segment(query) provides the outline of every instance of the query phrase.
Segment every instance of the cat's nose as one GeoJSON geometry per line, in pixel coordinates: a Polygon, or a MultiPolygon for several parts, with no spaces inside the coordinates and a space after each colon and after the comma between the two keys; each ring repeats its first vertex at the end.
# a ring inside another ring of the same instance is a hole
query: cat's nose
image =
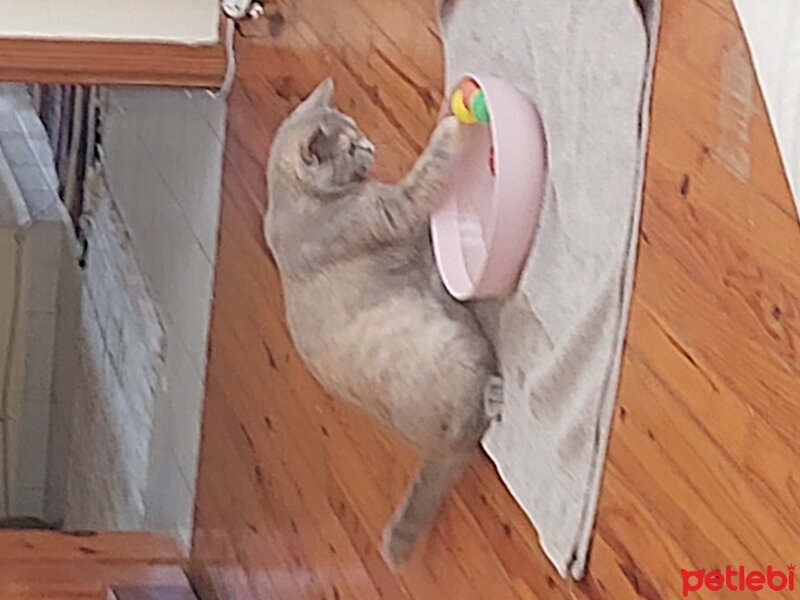
{"type": "Polygon", "coordinates": [[[368,149],[360,147],[356,149],[354,156],[356,163],[362,165],[367,166],[371,165],[374,159],[373,149],[368,149]]]}

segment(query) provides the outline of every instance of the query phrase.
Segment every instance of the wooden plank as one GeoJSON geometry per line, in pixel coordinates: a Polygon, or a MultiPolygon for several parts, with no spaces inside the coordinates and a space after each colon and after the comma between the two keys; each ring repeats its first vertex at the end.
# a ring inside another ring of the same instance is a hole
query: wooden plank
{"type": "Polygon", "coordinates": [[[160,533],[133,532],[77,533],[26,531],[24,532],[0,532],[0,565],[9,563],[56,562],[66,562],[74,564],[87,563],[135,563],[184,565],[185,557],[171,537],[160,533]]]}
{"type": "Polygon", "coordinates": [[[147,85],[216,88],[222,84],[226,68],[226,54],[222,44],[196,45],[119,41],[85,41],[0,38],[0,81],[15,81],[37,83],[116,85],[147,85]]]}

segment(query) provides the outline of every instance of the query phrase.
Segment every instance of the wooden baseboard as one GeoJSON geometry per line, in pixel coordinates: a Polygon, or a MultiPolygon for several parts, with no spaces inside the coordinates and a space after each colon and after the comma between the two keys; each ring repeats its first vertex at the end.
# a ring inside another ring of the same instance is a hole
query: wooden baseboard
{"type": "Polygon", "coordinates": [[[185,557],[172,539],[166,535],[146,532],[67,533],[61,532],[0,532],[0,600],[197,600],[184,573],[185,557]]]}
{"type": "Polygon", "coordinates": [[[118,41],[80,41],[0,38],[0,81],[94,85],[146,85],[216,88],[223,82],[226,66],[225,50],[223,44],[197,45],[118,41]]]}
{"type": "Polygon", "coordinates": [[[109,591],[108,600],[197,600],[197,597],[188,585],[183,586],[132,586],[113,588],[109,591]]]}

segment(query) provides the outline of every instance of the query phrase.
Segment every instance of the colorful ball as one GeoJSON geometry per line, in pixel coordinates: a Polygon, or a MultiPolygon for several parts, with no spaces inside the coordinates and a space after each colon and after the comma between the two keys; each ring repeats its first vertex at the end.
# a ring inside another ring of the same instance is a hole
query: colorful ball
{"type": "Polygon", "coordinates": [[[467,107],[464,101],[463,93],[461,89],[457,89],[453,94],[451,100],[451,109],[455,117],[461,122],[466,124],[475,123],[476,119],[467,107]]]}
{"type": "Polygon", "coordinates": [[[480,89],[476,82],[473,79],[469,78],[463,81],[459,87],[462,91],[465,103],[466,106],[470,106],[473,97],[480,89]]]}
{"type": "Polygon", "coordinates": [[[481,123],[490,123],[490,116],[484,92],[480,89],[472,98],[469,107],[471,113],[475,120],[481,123]]]}

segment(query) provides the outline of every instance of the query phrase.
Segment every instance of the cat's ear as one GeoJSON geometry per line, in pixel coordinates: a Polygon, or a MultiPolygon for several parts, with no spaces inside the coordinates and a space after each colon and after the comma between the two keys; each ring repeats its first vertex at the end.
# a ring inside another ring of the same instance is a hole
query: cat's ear
{"type": "Polygon", "coordinates": [[[304,162],[308,165],[315,165],[320,164],[333,158],[336,150],[337,142],[336,136],[331,134],[326,127],[321,125],[317,127],[306,141],[301,148],[301,156],[304,162]]]}
{"type": "Polygon", "coordinates": [[[317,88],[296,108],[295,113],[302,113],[307,111],[329,107],[332,97],[334,89],[333,79],[329,77],[317,86],[317,88]]]}

